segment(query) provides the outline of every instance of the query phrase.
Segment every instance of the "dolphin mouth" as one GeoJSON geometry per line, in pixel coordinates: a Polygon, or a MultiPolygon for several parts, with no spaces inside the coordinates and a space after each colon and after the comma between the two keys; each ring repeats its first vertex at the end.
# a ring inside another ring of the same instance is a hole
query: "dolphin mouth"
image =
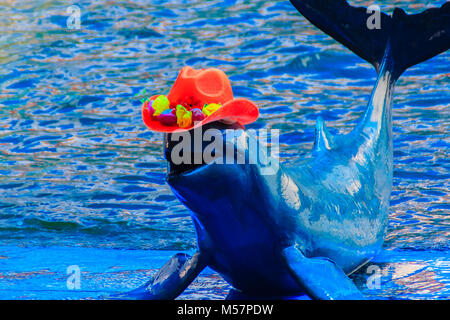
{"type": "MultiPolygon", "coordinates": [[[[167,161],[167,169],[168,181],[175,177],[188,175],[210,164],[213,161],[208,161],[204,159],[203,152],[207,146],[211,143],[210,139],[203,138],[205,133],[208,129],[214,129],[219,130],[222,138],[225,134],[226,130],[243,130],[244,126],[236,122],[232,124],[228,124],[220,121],[216,121],[205,125],[200,128],[187,131],[184,132],[182,137],[175,137],[174,133],[165,134],[164,139],[164,156],[167,161]],[[184,148],[180,148],[179,142],[184,144],[184,148]],[[197,133],[194,131],[201,129],[197,133]],[[184,139],[188,139],[187,143],[184,139]]],[[[213,151],[212,155],[216,156],[213,151]]]]}
{"type": "Polygon", "coordinates": [[[207,165],[209,164],[203,162],[200,164],[183,164],[185,163],[180,164],[176,164],[171,161],[167,161],[167,174],[169,179],[174,177],[186,175],[195,171],[207,165]]]}

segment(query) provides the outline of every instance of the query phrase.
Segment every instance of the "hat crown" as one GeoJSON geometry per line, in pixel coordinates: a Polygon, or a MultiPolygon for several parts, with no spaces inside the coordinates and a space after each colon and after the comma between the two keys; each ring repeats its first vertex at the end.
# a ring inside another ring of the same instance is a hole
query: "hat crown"
{"type": "Polygon", "coordinates": [[[216,103],[224,104],[228,101],[234,100],[230,81],[224,72],[218,69],[212,68],[197,70],[190,67],[183,67],[180,72],[168,96],[170,101],[177,101],[187,97],[191,97],[203,104],[216,103]]]}

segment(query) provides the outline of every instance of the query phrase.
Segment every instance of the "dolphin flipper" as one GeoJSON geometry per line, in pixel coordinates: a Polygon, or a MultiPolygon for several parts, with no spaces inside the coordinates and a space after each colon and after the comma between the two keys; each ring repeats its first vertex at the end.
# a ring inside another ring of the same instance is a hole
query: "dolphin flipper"
{"type": "Polygon", "coordinates": [[[188,255],[183,253],[179,253],[173,256],[156,274],[152,279],[140,287],[127,293],[125,293],[109,297],[107,298],[118,299],[128,299],[151,300],[170,300],[174,299],[184,291],[187,287],[207,265],[203,256],[199,251],[191,257],[188,255]]]}
{"type": "Polygon", "coordinates": [[[363,300],[364,297],[349,278],[345,274],[334,262],[326,258],[306,258],[303,253],[294,247],[289,247],[283,250],[283,254],[289,270],[298,283],[307,293],[311,297],[315,299],[328,300],[363,300]]]}

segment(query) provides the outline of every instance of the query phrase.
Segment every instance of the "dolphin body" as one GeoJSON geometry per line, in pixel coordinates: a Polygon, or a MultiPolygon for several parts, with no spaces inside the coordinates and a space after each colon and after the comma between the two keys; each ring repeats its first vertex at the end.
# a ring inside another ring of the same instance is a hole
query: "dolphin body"
{"type": "MultiPolygon", "coordinates": [[[[376,67],[378,77],[366,111],[358,125],[349,134],[330,136],[321,118],[317,121],[315,142],[312,154],[302,164],[294,166],[282,165],[274,174],[261,174],[265,166],[253,164],[229,164],[175,165],[171,158],[171,135],[166,136],[165,151],[169,169],[167,181],[180,201],[190,209],[197,234],[198,252],[191,257],[185,254],[177,254],[145,285],[121,297],[144,299],[172,299],[178,296],[207,265],[217,271],[242,297],[273,298],[298,296],[304,294],[314,299],[363,299],[362,295],[347,275],[360,267],[373,257],[382,246],[387,228],[393,169],[392,106],[394,87],[397,80],[407,68],[430,58],[450,48],[450,3],[415,15],[407,15],[402,9],[395,9],[392,16],[381,13],[381,29],[370,30],[365,23],[369,16],[365,8],[352,7],[344,0],[291,0],[292,4],[312,23],[376,67]]],[[[223,132],[227,129],[236,130],[238,136],[247,137],[247,133],[238,124],[232,125],[214,123],[207,125],[223,132]]],[[[242,139],[237,139],[231,146],[234,152],[252,156],[242,139]]]]}

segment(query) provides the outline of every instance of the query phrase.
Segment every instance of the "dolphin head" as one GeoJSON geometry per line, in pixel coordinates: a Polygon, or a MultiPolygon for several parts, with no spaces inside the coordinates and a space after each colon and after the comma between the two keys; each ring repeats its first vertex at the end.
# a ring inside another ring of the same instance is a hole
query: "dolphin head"
{"type": "Polygon", "coordinates": [[[239,151],[246,153],[235,141],[227,141],[226,135],[242,133],[244,128],[239,123],[229,124],[214,122],[199,128],[179,133],[165,134],[164,155],[167,161],[167,182],[181,202],[198,215],[203,216],[207,215],[211,216],[219,207],[218,194],[226,195],[246,169],[234,162],[239,151]]]}
{"type": "Polygon", "coordinates": [[[180,201],[198,216],[220,216],[236,214],[242,206],[242,202],[248,202],[250,196],[256,193],[262,180],[261,173],[261,165],[257,159],[261,154],[259,141],[245,130],[239,123],[229,124],[218,122],[213,122],[198,129],[165,135],[164,154],[168,164],[168,172],[167,179],[168,183],[180,201]]]}
{"type": "Polygon", "coordinates": [[[199,128],[194,129],[177,133],[169,133],[164,135],[164,156],[167,161],[168,182],[183,180],[191,173],[204,166],[211,164],[215,158],[217,160],[225,155],[226,150],[223,149],[228,147],[229,151],[233,147],[230,143],[226,144],[226,133],[233,133],[244,130],[244,127],[238,123],[229,124],[218,121],[217,122],[209,123],[199,128]],[[214,159],[207,156],[211,155],[214,159]],[[214,146],[210,143],[214,142],[214,146]]]}

